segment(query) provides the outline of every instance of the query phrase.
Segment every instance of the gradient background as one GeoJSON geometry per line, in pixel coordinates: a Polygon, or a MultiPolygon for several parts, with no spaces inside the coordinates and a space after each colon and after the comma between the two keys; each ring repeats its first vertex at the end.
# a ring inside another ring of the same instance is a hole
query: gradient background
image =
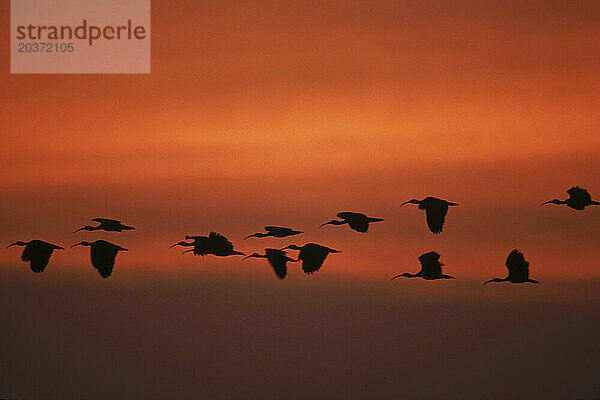
{"type": "MultiPolygon", "coordinates": [[[[600,8],[592,2],[554,1],[506,2],[290,2],[190,2],[152,1],[152,75],[9,75],[8,51],[0,62],[0,191],[0,243],[37,238],[68,246],[80,240],[108,239],[131,250],[118,256],[115,274],[104,282],[89,265],[89,250],[81,248],[56,253],[44,274],[34,277],[13,248],[0,252],[0,395],[10,399],[97,398],[232,398],[350,398],[354,397],[586,399],[600,396],[600,269],[594,255],[600,236],[600,207],[577,212],[566,207],[537,206],[578,183],[600,197],[600,88],[600,8]],[[244,252],[314,241],[343,251],[331,256],[318,274],[308,277],[295,268],[280,282],[264,262],[184,256],[167,247],[187,234],[205,234],[212,229],[224,233],[244,252]],[[505,274],[504,259],[514,246],[523,250],[540,285],[480,287],[480,281],[505,274]],[[424,213],[413,206],[397,207],[404,201],[429,195],[461,203],[449,212],[444,233],[435,237],[426,229],[424,213]],[[418,254],[437,250],[455,282],[388,281],[396,273],[418,270],[418,254]],[[364,235],[339,227],[317,227],[343,209],[386,219],[364,235]],[[99,216],[121,219],[138,230],[121,234],[72,231],[99,216]],[[272,223],[307,231],[293,240],[240,239],[272,223]]],[[[8,1],[0,3],[1,25],[10,26],[8,1]]],[[[0,43],[9,47],[9,29],[0,30],[0,43]]]]}

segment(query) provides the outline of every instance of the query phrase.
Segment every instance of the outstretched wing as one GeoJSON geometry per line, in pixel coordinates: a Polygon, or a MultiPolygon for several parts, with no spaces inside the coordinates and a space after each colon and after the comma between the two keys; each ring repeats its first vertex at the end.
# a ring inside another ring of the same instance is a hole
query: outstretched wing
{"type": "Polygon", "coordinates": [[[112,219],[104,218],[95,218],[91,220],[103,224],[120,224],[121,222],[122,221],[112,219]]]}
{"type": "Polygon", "coordinates": [[[303,247],[299,254],[298,259],[302,260],[302,269],[306,274],[311,274],[319,270],[327,256],[329,252],[329,249],[323,246],[318,245],[314,244],[308,244],[303,247]]]}
{"type": "Polygon", "coordinates": [[[280,279],[284,279],[287,273],[287,268],[286,264],[288,260],[286,254],[288,254],[284,251],[276,249],[265,249],[266,256],[275,273],[280,279]]]}
{"type": "Polygon", "coordinates": [[[290,228],[275,226],[265,226],[265,231],[270,233],[275,232],[291,231],[290,230],[290,228]]]}
{"type": "Polygon", "coordinates": [[[522,252],[516,249],[513,249],[506,259],[506,266],[509,272],[509,277],[514,280],[519,281],[527,280],[529,276],[529,263],[526,261],[522,252]]]}
{"type": "Polygon", "coordinates": [[[220,234],[215,232],[210,232],[208,239],[208,247],[209,252],[224,252],[233,251],[234,246],[231,241],[230,241],[224,236],[220,234]]]}
{"type": "Polygon", "coordinates": [[[366,218],[366,215],[361,213],[351,212],[340,212],[336,215],[340,218],[346,220],[350,219],[363,217],[366,218]]]}
{"type": "Polygon", "coordinates": [[[442,232],[445,221],[445,219],[448,209],[448,205],[444,203],[440,203],[433,205],[426,207],[426,217],[428,226],[431,232],[435,234],[438,234],[442,232]]]}
{"type": "Polygon", "coordinates": [[[40,273],[44,271],[48,264],[50,258],[53,251],[52,247],[48,246],[38,243],[29,243],[25,248],[22,255],[22,260],[26,262],[29,261],[31,269],[34,273],[40,273]]]}
{"type": "Polygon", "coordinates": [[[100,275],[104,278],[108,278],[112,273],[115,261],[116,256],[119,250],[117,246],[99,245],[93,245],[91,248],[91,258],[92,264],[98,271],[100,275]]]}
{"type": "Polygon", "coordinates": [[[349,226],[354,230],[363,233],[367,233],[369,226],[369,224],[366,218],[357,218],[355,219],[349,220],[349,226]]]}
{"type": "Polygon", "coordinates": [[[299,258],[302,259],[302,269],[306,274],[311,274],[319,270],[323,263],[327,255],[316,255],[304,256],[300,255],[299,258]]]}
{"type": "Polygon", "coordinates": [[[421,273],[425,276],[434,276],[442,274],[441,265],[439,262],[440,255],[435,252],[429,252],[419,256],[419,260],[421,264],[421,273]]]}
{"type": "Polygon", "coordinates": [[[588,203],[591,202],[591,195],[585,189],[578,187],[580,186],[575,186],[566,191],[572,199],[578,202],[584,203],[588,203]]]}
{"type": "Polygon", "coordinates": [[[367,217],[365,214],[353,212],[341,212],[336,215],[340,218],[348,222],[349,226],[354,230],[363,233],[367,233],[369,225],[367,217]]]}

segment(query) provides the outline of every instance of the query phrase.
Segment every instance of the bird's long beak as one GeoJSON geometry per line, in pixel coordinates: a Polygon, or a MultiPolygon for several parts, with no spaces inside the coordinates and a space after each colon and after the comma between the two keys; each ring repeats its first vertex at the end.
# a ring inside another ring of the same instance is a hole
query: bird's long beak
{"type": "Polygon", "coordinates": [[[185,242],[180,242],[176,243],[170,246],[170,248],[172,248],[176,246],[183,246],[183,245],[188,243],[185,242]]]}
{"type": "Polygon", "coordinates": [[[322,227],[329,224],[332,224],[336,221],[334,220],[330,221],[324,223],[319,226],[322,227]]]}
{"type": "Polygon", "coordinates": [[[411,200],[407,201],[401,204],[400,207],[402,207],[404,205],[411,203],[411,200]]]}
{"type": "Polygon", "coordinates": [[[493,279],[495,278],[491,279],[483,283],[482,286],[492,282],[495,280],[493,279]]]}
{"type": "Polygon", "coordinates": [[[17,242],[13,243],[7,246],[8,249],[9,247],[17,245],[17,242]]]}
{"type": "Polygon", "coordinates": [[[552,200],[548,201],[547,201],[540,204],[540,206],[547,204],[553,203],[552,202],[552,200]]]}
{"type": "Polygon", "coordinates": [[[458,206],[461,204],[452,202],[447,202],[448,206],[458,206]]]}
{"type": "Polygon", "coordinates": [[[254,236],[256,234],[252,234],[247,236],[242,240],[245,240],[249,238],[254,236]]]}

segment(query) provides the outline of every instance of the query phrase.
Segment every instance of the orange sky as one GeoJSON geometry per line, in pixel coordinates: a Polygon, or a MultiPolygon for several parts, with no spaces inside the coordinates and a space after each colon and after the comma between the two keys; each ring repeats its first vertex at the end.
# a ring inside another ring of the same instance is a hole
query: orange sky
{"type": "MultiPolygon", "coordinates": [[[[7,243],[36,237],[65,245],[87,238],[104,237],[132,249],[120,258],[118,267],[166,269],[206,266],[271,274],[255,262],[247,266],[236,259],[207,261],[183,256],[167,247],[184,235],[218,230],[230,236],[242,251],[252,252],[266,246],[284,246],[288,241],[239,240],[268,224],[297,227],[308,232],[293,242],[316,241],[344,251],[329,259],[320,273],[377,278],[417,269],[417,255],[432,250],[440,252],[450,274],[477,279],[505,275],[504,259],[512,247],[521,247],[532,264],[533,278],[600,276],[597,262],[589,255],[596,249],[600,230],[600,208],[578,212],[562,207],[536,207],[541,201],[566,197],[565,190],[578,183],[600,198],[599,154],[600,10],[595,6],[556,1],[496,3],[444,2],[252,2],[181,4],[153,0],[151,75],[10,75],[8,55],[0,59],[0,125],[4,145],[0,148],[1,240],[7,243]],[[422,211],[398,205],[408,199],[434,195],[462,204],[450,211],[445,232],[437,238],[427,231],[422,211]],[[316,228],[342,210],[363,212],[387,219],[365,236],[340,227],[316,228]],[[121,218],[139,229],[120,235],[71,234],[72,230],[99,216],[121,218]]],[[[74,266],[87,262],[87,252],[74,250],[57,256],[55,262],[74,266]]],[[[9,26],[8,1],[0,5],[2,26],[9,26]]],[[[17,260],[17,251],[5,250],[0,255],[2,263],[17,260]]],[[[0,32],[0,42],[8,46],[9,30],[0,32]]]]}

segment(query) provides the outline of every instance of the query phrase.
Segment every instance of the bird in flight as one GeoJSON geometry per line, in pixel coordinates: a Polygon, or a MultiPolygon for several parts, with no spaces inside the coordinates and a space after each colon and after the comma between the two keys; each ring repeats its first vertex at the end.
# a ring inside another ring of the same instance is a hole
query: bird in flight
{"type": "Polygon", "coordinates": [[[71,248],[81,245],[90,247],[91,260],[93,267],[97,269],[102,278],[107,278],[111,276],[114,266],[116,257],[119,251],[129,251],[127,249],[115,244],[102,240],[98,240],[93,242],[82,241],[71,246],[71,248]]]}
{"type": "Polygon", "coordinates": [[[18,241],[7,246],[7,248],[13,246],[25,246],[21,258],[23,262],[29,261],[30,263],[31,270],[36,273],[40,273],[44,271],[48,264],[53,251],[57,249],[63,250],[63,247],[39,240],[32,240],[28,242],[18,241]]]}
{"type": "Polygon", "coordinates": [[[242,259],[245,260],[251,258],[266,258],[273,269],[275,273],[280,279],[284,279],[287,273],[287,262],[297,262],[300,260],[295,260],[287,256],[287,252],[283,250],[267,248],[265,250],[265,256],[258,253],[254,253],[242,259]]]}
{"type": "Polygon", "coordinates": [[[136,228],[129,226],[123,225],[120,221],[112,219],[102,218],[95,218],[91,220],[99,223],[99,226],[92,226],[88,225],[78,229],[73,232],[77,232],[83,230],[92,231],[101,230],[115,232],[121,232],[125,230],[133,230],[136,228]]]}
{"type": "Polygon", "coordinates": [[[265,229],[266,233],[258,232],[247,236],[243,239],[247,239],[253,237],[262,238],[272,236],[272,237],[281,238],[289,236],[296,235],[304,233],[304,232],[285,227],[273,226],[266,226],[265,229]]]}
{"type": "Polygon", "coordinates": [[[358,232],[365,233],[367,232],[369,227],[369,223],[383,221],[383,218],[375,218],[366,216],[365,214],[353,212],[341,212],[336,215],[342,220],[332,220],[328,222],[323,223],[320,227],[327,225],[339,225],[348,224],[350,228],[358,232]]]}
{"type": "Polygon", "coordinates": [[[526,261],[522,252],[516,249],[513,249],[506,259],[506,266],[509,272],[507,278],[494,278],[483,283],[484,285],[493,282],[500,282],[523,283],[527,282],[532,283],[539,284],[540,281],[529,279],[529,262],[526,261]]]}
{"type": "Polygon", "coordinates": [[[421,264],[421,269],[418,273],[412,274],[407,272],[402,274],[397,275],[390,279],[395,279],[401,277],[406,277],[410,278],[419,277],[427,280],[446,279],[453,279],[453,276],[443,274],[441,266],[445,265],[439,262],[440,254],[434,251],[430,251],[432,252],[425,253],[419,256],[419,260],[421,264]]]}
{"type": "Polygon", "coordinates": [[[442,232],[446,216],[449,206],[457,206],[460,204],[433,197],[427,197],[422,200],[413,199],[406,202],[401,205],[402,206],[406,204],[418,204],[418,208],[426,211],[427,224],[431,232],[435,234],[438,234],[442,232]]]}
{"type": "Polygon", "coordinates": [[[298,246],[293,244],[285,247],[281,250],[291,249],[300,251],[298,256],[298,260],[302,260],[302,269],[306,274],[311,274],[319,270],[329,253],[339,253],[341,252],[315,243],[309,243],[302,246],[298,246]]]}
{"type": "Polygon", "coordinates": [[[244,255],[245,254],[234,250],[234,247],[231,241],[221,234],[214,232],[210,232],[209,236],[185,236],[186,240],[193,240],[190,242],[181,241],[169,247],[182,246],[193,247],[193,249],[186,250],[184,253],[191,252],[195,255],[199,255],[204,256],[210,254],[217,256],[244,255]]]}
{"type": "Polygon", "coordinates": [[[576,210],[584,210],[586,206],[595,205],[600,205],[600,202],[593,201],[588,191],[578,186],[575,186],[566,191],[569,196],[570,197],[565,200],[554,199],[543,203],[540,205],[551,204],[556,204],[560,205],[565,204],[569,207],[576,210]]]}

